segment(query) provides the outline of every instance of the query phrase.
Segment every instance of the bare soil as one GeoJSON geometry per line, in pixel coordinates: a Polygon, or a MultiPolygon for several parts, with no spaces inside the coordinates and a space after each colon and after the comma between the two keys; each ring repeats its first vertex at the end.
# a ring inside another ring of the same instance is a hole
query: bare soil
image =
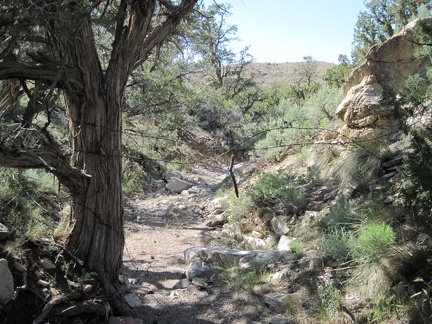
{"type": "MultiPolygon", "coordinates": [[[[188,248],[197,246],[214,247],[226,247],[231,243],[221,236],[221,229],[214,229],[206,227],[206,219],[202,214],[192,212],[198,209],[205,209],[208,203],[215,198],[215,193],[204,197],[188,195],[172,194],[155,198],[138,199],[130,200],[126,210],[126,240],[124,266],[123,274],[129,282],[133,292],[137,294],[142,302],[142,306],[133,308],[137,314],[137,318],[143,319],[144,323],[252,323],[272,315],[269,310],[263,309],[260,295],[232,291],[220,274],[210,289],[205,289],[193,284],[183,289],[173,289],[174,285],[186,277],[185,272],[188,265],[185,261],[183,251],[188,248]],[[167,213],[171,208],[175,213],[167,213]]],[[[217,170],[213,172],[201,172],[200,177],[204,178],[209,185],[214,185],[222,181],[228,175],[226,170],[217,170]]]]}

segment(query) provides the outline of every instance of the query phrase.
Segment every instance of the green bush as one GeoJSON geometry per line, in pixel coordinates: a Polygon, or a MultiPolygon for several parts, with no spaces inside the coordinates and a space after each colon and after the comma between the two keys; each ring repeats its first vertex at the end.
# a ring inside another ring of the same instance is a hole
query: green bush
{"type": "Polygon", "coordinates": [[[391,247],[394,245],[395,241],[396,235],[394,231],[389,225],[382,223],[371,223],[373,224],[366,225],[364,229],[361,229],[358,235],[357,240],[356,247],[354,253],[357,260],[362,262],[366,261],[377,262],[383,257],[384,257],[391,247]]]}
{"type": "Polygon", "coordinates": [[[291,248],[292,252],[298,255],[302,254],[304,250],[305,247],[303,242],[296,240],[294,240],[291,244],[291,248]]]}
{"type": "Polygon", "coordinates": [[[336,204],[330,209],[330,213],[323,220],[323,225],[327,231],[333,231],[338,230],[342,228],[348,228],[352,225],[355,220],[354,212],[351,210],[351,206],[348,200],[344,197],[340,197],[336,202],[336,204]]]}
{"type": "Polygon", "coordinates": [[[266,173],[261,177],[249,191],[249,195],[255,205],[261,208],[264,207],[268,207],[276,209],[281,208],[284,213],[298,214],[306,207],[306,194],[300,190],[296,188],[296,184],[292,176],[281,173],[266,173]]]}
{"type": "Polygon", "coordinates": [[[402,192],[404,196],[404,200],[405,206],[411,211],[414,216],[414,220],[418,226],[432,226],[432,126],[422,129],[412,130],[412,152],[408,154],[405,164],[406,170],[406,180],[404,184],[402,192]]]}
{"type": "Polygon", "coordinates": [[[225,208],[228,215],[229,223],[233,223],[237,222],[249,214],[254,205],[249,196],[243,195],[237,198],[233,192],[228,198],[227,202],[222,201],[224,209],[225,208]]]}
{"type": "Polygon", "coordinates": [[[338,229],[334,229],[331,231],[324,234],[320,242],[320,247],[321,253],[325,256],[333,257],[337,260],[342,261],[346,261],[352,258],[353,250],[355,246],[355,238],[352,232],[340,228],[338,229]]]}

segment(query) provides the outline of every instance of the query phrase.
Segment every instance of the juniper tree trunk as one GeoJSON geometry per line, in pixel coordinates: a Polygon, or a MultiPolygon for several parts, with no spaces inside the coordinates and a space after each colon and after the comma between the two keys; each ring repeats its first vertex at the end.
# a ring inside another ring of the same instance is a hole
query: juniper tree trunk
{"type": "Polygon", "coordinates": [[[71,165],[75,168],[82,171],[84,175],[83,185],[71,193],[72,197],[71,219],[74,223],[69,240],[69,247],[78,257],[82,258],[88,268],[96,271],[105,280],[113,282],[117,280],[121,265],[124,242],[123,225],[123,213],[121,183],[121,125],[122,99],[124,88],[119,85],[119,77],[112,79],[113,75],[104,75],[99,62],[92,30],[89,20],[81,20],[74,39],[68,38],[66,42],[73,42],[73,46],[65,46],[67,53],[63,53],[66,59],[66,64],[80,67],[83,89],[66,88],[66,94],[69,117],[70,146],[72,151],[71,165]]]}
{"type": "MultiPolygon", "coordinates": [[[[55,89],[64,95],[69,126],[70,152],[64,152],[47,129],[49,123],[44,127],[35,129],[42,140],[35,146],[0,147],[0,165],[7,167],[32,168],[44,168],[56,175],[60,182],[68,188],[72,196],[71,221],[71,231],[68,243],[69,248],[79,258],[83,260],[87,268],[98,273],[106,290],[113,293],[113,282],[117,281],[122,262],[122,256],[124,244],[121,178],[121,147],[123,98],[128,78],[136,67],[148,58],[152,50],[162,45],[168,36],[173,34],[177,25],[194,7],[198,0],[182,0],[175,5],[168,0],[120,0],[115,2],[95,0],[87,1],[42,1],[36,5],[33,1],[12,3],[0,12],[0,26],[12,28],[11,49],[15,47],[15,42],[36,42],[37,46],[28,51],[22,58],[7,60],[0,54],[0,80],[15,80],[18,87],[29,80],[46,88],[41,88],[42,104],[50,105],[50,94],[55,89]],[[106,70],[102,69],[92,28],[107,29],[106,25],[97,25],[92,17],[96,20],[102,18],[93,11],[103,4],[108,8],[115,9],[115,15],[109,16],[115,26],[111,33],[112,41],[109,60],[106,70]],[[16,26],[21,26],[21,33],[29,37],[16,37],[16,26]]],[[[39,93],[23,86],[28,97],[36,103],[29,105],[24,125],[31,126],[34,114],[44,107],[38,107],[39,93]]],[[[2,104],[0,108],[0,114],[8,109],[11,104],[2,104]]],[[[46,109],[48,120],[51,113],[46,109]]]]}

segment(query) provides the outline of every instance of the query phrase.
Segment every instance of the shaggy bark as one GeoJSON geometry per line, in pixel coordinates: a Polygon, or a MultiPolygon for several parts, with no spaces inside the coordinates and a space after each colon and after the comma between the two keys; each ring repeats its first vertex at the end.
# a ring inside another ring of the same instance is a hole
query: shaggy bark
{"type": "MultiPolygon", "coordinates": [[[[126,1],[122,0],[118,8],[116,26],[110,61],[106,71],[102,70],[96,47],[90,14],[83,15],[74,2],[61,2],[62,10],[53,11],[51,15],[45,15],[38,25],[46,29],[48,51],[29,54],[26,61],[0,61],[0,79],[38,80],[62,89],[66,101],[69,126],[70,153],[68,158],[58,148],[44,129],[39,132],[45,139],[45,146],[31,149],[8,149],[0,145],[0,165],[8,167],[43,168],[55,174],[63,184],[69,188],[72,198],[71,219],[73,226],[68,244],[70,250],[85,262],[86,267],[98,273],[108,292],[114,292],[111,283],[117,281],[122,259],[124,241],[123,224],[123,207],[121,185],[121,157],[123,96],[127,81],[134,68],[147,58],[153,48],[160,45],[174,31],[176,26],[194,6],[198,0],[182,0],[177,7],[166,1],[161,1],[157,11],[157,0],[126,1]],[[165,14],[166,19],[155,26],[156,12],[165,14]]],[[[101,1],[93,1],[97,6],[101,1]]],[[[45,10],[54,9],[46,6],[45,10]]],[[[35,15],[36,22],[40,16],[35,15]]]]}

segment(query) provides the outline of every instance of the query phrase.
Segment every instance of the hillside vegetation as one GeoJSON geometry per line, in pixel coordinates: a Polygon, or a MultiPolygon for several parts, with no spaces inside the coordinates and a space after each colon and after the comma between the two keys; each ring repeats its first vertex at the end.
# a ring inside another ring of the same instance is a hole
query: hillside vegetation
{"type": "MultiPolygon", "coordinates": [[[[271,251],[286,256],[273,261],[259,256],[243,267],[204,260],[197,256],[187,266],[187,279],[204,302],[214,293],[234,314],[236,307],[249,306],[248,311],[239,315],[226,314],[227,319],[261,323],[429,323],[432,319],[432,157],[431,112],[432,75],[431,18],[417,20],[373,48],[363,62],[355,66],[342,54],[338,65],[318,62],[308,55],[298,63],[254,63],[246,48],[238,56],[225,50],[232,27],[217,23],[227,12],[213,5],[206,15],[192,16],[190,23],[178,27],[186,37],[173,38],[132,73],[127,83],[122,114],[122,191],[126,205],[124,217],[127,236],[139,241],[138,230],[144,222],[159,234],[166,245],[171,239],[183,247],[182,230],[202,230],[203,223],[215,236],[212,245],[243,251],[271,251]],[[194,262],[205,266],[214,276],[205,279],[189,276],[194,262]],[[204,36],[219,37],[220,48],[209,48],[204,36]],[[191,185],[185,190],[172,190],[172,178],[191,185]]],[[[6,323],[20,322],[85,323],[109,322],[107,314],[131,316],[145,322],[146,312],[155,318],[159,316],[155,305],[135,306],[126,301],[123,308],[111,304],[100,274],[91,271],[68,245],[74,224],[71,217],[72,199],[78,193],[64,187],[45,162],[45,169],[19,168],[0,168],[0,174],[5,183],[0,190],[0,268],[12,269],[1,278],[12,277],[12,283],[0,283],[0,293],[12,284],[12,296],[0,298],[0,317],[6,323]]],[[[71,158],[65,100],[59,90],[56,105],[36,112],[27,120],[31,104],[18,84],[4,80],[0,105],[0,158],[20,157],[29,148],[35,149],[55,142],[57,151],[71,158]]],[[[150,251],[137,251],[150,257],[148,270],[135,270],[124,262],[122,276],[131,276],[115,283],[116,294],[122,298],[135,289],[143,289],[146,277],[149,281],[152,263],[160,262],[150,251]]],[[[178,323],[188,323],[190,313],[182,305],[167,309],[178,323]]],[[[100,36],[98,43],[102,58],[109,41],[100,36]]],[[[162,297],[165,302],[177,299],[183,288],[162,297]]],[[[206,317],[207,322],[226,323],[225,318],[206,317]]],[[[84,165],[79,178],[91,179],[84,165]]],[[[145,291],[140,302],[156,291],[145,291]]],[[[33,91],[42,85],[30,84],[33,91]]],[[[112,229],[122,234],[124,229],[112,229]]]]}

